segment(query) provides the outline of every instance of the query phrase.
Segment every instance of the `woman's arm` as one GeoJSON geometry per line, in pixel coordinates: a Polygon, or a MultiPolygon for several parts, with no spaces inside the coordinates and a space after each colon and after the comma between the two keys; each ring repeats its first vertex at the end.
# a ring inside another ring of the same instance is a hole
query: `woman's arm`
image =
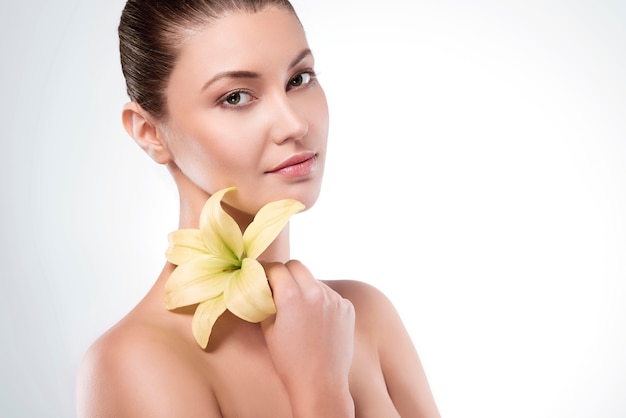
{"type": "Polygon", "coordinates": [[[381,364],[390,395],[397,409],[402,417],[430,418],[441,417],[436,405],[422,365],[417,352],[396,310],[386,298],[381,298],[380,303],[381,316],[386,325],[381,331],[381,338],[379,344],[381,364]]]}
{"type": "Polygon", "coordinates": [[[368,334],[373,335],[378,344],[379,359],[389,394],[395,406],[401,417],[422,418],[439,418],[440,415],[419,357],[410,337],[395,308],[388,298],[382,292],[367,284],[355,281],[340,281],[332,285],[340,293],[351,300],[356,309],[358,326],[367,329],[368,334]]]}

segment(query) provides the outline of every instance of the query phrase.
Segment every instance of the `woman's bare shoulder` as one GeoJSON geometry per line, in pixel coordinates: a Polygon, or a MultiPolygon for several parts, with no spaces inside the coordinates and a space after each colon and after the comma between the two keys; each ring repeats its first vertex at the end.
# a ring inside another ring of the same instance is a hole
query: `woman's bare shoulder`
{"type": "Polygon", "coordinates": [[[355,280],[324,280],[323,282],[342,295],[347,298],[351,296],[354,297],[365,297],[386,298],[382,292],[372,285],[367,283],[355,280]]]}
{"type": "Polygon", "coordinates": [[[351,301],[357,311],[365,311],[361,314],[371,313],[372,319],[380,318],[380,315],[396,314],[395,309],[389,298],[380,290],[372,285],[367,283],[355,280],[329,280],[323,282],[345,298],[351,301]]]}
{"type": "Polygon", "coordinates": [[[373,342],[396,337],[388,332],[392,329],[404,328],[402,322],[395,307],[389,298],[380,290],[374,286],[364,282],[353,280],[331,280],[323,282],[345,298],[351,301],[354,306],[356,314],[356,321],[357,331],[363,335],[369,335],[369,340],[373,342]]]}
{"type": "Polygon", "coordinates": [[[160,417],[183,416],[198,416],[219,417],[219,409],[214,399],[206,373],[202,374],[197,366],[198,354],[194,352],[194,347],[180,340],[172,329],[145,318],[132,316],[125,318],[95,341],[87,351],[79,368],[77,387],[77,404],[79,417],[126,417],[143,416],[160,417]]]}

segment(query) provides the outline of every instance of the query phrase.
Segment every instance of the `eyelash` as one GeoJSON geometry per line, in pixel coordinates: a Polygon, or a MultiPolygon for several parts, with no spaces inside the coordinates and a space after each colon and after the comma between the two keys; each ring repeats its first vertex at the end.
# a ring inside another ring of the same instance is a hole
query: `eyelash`
{"type": "MultiPolygon", "coordinates": [[[[239,109],[247,106],[252,101],[257,98],[248,90],[241,89],[239,90],[231,91],[223,96],[218,100],[218,104],[229,109],[239,109]],[[228,100],[233,99],[237,97],[241,98],[241,95],[248,95],[252,98],[247,102],[243,104],[234,103],[228,103],[228,100]]],[[[301,88],[305,88],[315,82],[317,78],[315,71],[311,69],[307,69],[298,73],[290,79],[287,85],[287,91],[301,88]],[[296,86],[292,86],[292,84],[297,78],[305,76],[305,75],[309,77],[308,81],[296,86]]]]}

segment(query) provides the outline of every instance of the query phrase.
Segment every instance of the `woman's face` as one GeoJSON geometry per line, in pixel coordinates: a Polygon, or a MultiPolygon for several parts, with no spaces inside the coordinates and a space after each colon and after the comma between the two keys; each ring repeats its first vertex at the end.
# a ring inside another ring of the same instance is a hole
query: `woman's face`
{"type": "Polygon", "coordinates": [[[237,186],[237,192],[227,194],[226,202],[243,212],[254,213],[265,203],[284,198],[295,198],[310,207],[318,197],[324,166],[328,128],[328,110],[325,96],[313,72],[314,62],[302,27],[294,15],[282,9],[270,8],[257,13],[228,15],[195,34],[184,43],[167,88],[168,119],[164,133],[175,164],[197,187],[210,194],[229,186],[237,186]]]}

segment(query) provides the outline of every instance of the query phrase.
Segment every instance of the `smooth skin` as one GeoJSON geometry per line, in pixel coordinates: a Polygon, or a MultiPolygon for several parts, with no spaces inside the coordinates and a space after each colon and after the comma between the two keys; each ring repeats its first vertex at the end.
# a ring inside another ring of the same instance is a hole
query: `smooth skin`
{"type": "MultiPolygon", "coordinates": [[[[94,343],[85,357],[78,379],[78,413],[80,417],[151,417],[332,418],[337,417],[414,418],[439,416],[422,365],[406,330],[390,301],[374,287],[355,281],[320,281],[300,262],[289,258],[289,230],[287,226],[261,257],[277,307],[277,314],[259,324],[245,322],[227,312],[215,324],[207,349],[200,349],[191,332],[192,307],[170,312],[164,308],[164,284],[175,267],[168,262],[147,296],[123,319],[94,343]]],[[[328,110],[323,90],[315,78],[313,57],[300,24],[292,14],[272,7],[253,14],[230,14],[187,38],[167,86],[168,120],[156,121],[135,103],[128,103],[123,110],[123,123],[130,136],[157,162],[168,167],[180,192],[180,227],[198,227],[198,214],[211,193],[228,186],[237,186],[237,193],[229,193],[225,208],[244,230],[262,204],[282,198],[296,198],[309,207],[317,200],[322,179],[328,129],[328,110]],[[295,176],[273,170],[290,157],[315,154],[315,165],[295,176]]]]}

